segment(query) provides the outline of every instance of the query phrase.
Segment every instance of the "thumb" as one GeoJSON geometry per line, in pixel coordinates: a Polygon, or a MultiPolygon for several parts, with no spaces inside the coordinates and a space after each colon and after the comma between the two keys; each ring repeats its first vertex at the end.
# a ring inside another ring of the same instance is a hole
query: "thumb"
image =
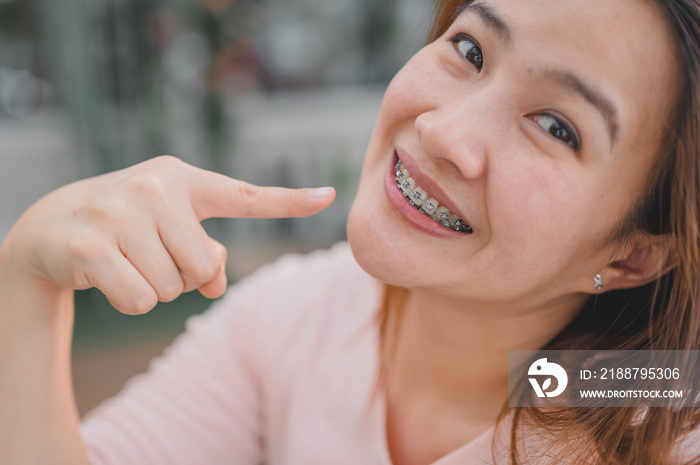
{"type": "Polygon", "coordinates": [[[221,265],[220,270],[216,277],[198,288],[199,292],[205,297],[212,299],[220,297],[225,293],[227,286],[227,279],[225,269],[227,258],[227,250],[223,245],[214,239],[210,238],[210,239],[221,258],[221,265]]]}

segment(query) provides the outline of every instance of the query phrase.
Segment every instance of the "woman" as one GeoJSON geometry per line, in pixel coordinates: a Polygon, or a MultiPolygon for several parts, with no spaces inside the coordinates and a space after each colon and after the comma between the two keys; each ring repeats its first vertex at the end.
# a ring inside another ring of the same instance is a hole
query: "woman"
{"type": "Polygon", "coordinates": [[[258,188],[163,157],[64,187],[38,201],[20,218],[0,250],[0,366],[4,377],[0,387],[0,462],[11,463],[127,463],[384,463],[404,464],[507,463],[699,463],[691,432],[699,423],[696,409],[565,409],[506,409],[508,349],[700,349],[699,269],[700,257],[699,103],[700,5],[690,0],[551,1],[481,0],[439,2],[430,43],[415,55],[390,83],[366,156],[358,192],[348,220],[348,243],[303,257],[286,257],[235,286],[204,316],[193,318],[186,332],[147,373],[133,380],[121,395],[98,408],[79,427],[70,380],[69,360],[73,290],[97,286],[124,313],[142,313],[191,289],[215,298],[225,292],[224,249],[206,237],[198,222],[210,216],[307,216],[330,204],[333,191],[258,188]]]}

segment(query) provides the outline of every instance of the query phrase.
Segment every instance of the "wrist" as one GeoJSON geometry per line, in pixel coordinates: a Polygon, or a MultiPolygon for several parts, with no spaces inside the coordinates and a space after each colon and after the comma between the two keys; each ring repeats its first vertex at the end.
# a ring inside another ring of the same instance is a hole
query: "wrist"
{"type": "Polygon", "coordinates": [[[0,257],[0,340],[0,352],[17,349],[28,350],[27,344],[33,348],[38,342],[47,341],[55,345],[55,337],[70,341],[74,313],[73,306],[73,290],[58,285],[45,279],[40,279],[23,269],[21,265],[12,260],[11,254],[2,253],[0,257]]]}
{"type": "Polygon", "coordinates": [[[44,294],[63,294],[72,290],[63,288],[58,284],[40,276],[38,272],[32,270],[31,262],[33,259],[30,254],[23,252],[21,241],[18,241],[13,228],[0,246],[0,294],[15,293],[21,290],[25,292],[29,290],[44,294]]]}

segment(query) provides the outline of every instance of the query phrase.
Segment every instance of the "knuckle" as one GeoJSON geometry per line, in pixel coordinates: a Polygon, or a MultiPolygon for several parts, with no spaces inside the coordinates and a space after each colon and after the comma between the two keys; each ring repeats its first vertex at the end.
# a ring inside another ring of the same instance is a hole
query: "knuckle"
{"type": "Polygon", "coordinates": [[[77,290],[84,290],[93,287],[93,284],[91,280],[88,276],[85,269],[74,265],[70,270],[70,276],[69,278],[74,285],[77,290]]]}
{"type": "Polygon", "coordinates": [[[66,249],[71,257],[82,263],[87,263],[96,261],[103,257],[105,253],[105,247],[101,242],[91,235],[83,233],[73,235],[67,240],[66,249]]]}
{"type": "Polygon", "coordinates": [[[184,283],[183,292],[189,292],[196,289],[200,286],[200,284],[194,281],[186,275],[183,272],[182,277],[184,283]]]}
{"type": "Polygon", "coordinates": [[[220,259],[224,264],[227,262],[228,256],[228,252],[226,248],[222,244],[219,248],[220,259]]]}
{"type": "Polygon", "coordinates": [[[146,172],[132,175],[125,183],[125,186],[131,194],[135,194],[141,198],[149,198],[154,197],[162,199],[166,198],[167,188],[165,181],[161,176],[155,173],[146,172]]]}
{"type": "Polygon", "coordinates": [[[187,164],[175,156],[169,155],[163,155],[152,158],[148,161],[156,166],[165,167],[181,167],[187,164]]]}
{"type": "Polygon", "coordinates": [[[167,178],[171,176],[176,172],[186,167],[191,167],[187,163],[171,155],[163,155],[154,157],[127,168],[130,177],[132,176],[148,174],[161,175],[167,178]]]}
{"type": "Polygon", "coordinates": [[[69,259],[67,270],[67,277],[76,289],[82,290],[90,288],[96,285],[93,275],[96,269],[96,264],[108,258],[108,246],[98,235],[89,233],[82,232],[82,233],[72,235],[67,241],[65,246],[69,259]]]}
{"type": "Polygon", "coordinates": [[[288,201],[286,210],[287,216],[292,216],[296,213],[300,206],[304,205],[304,197],[299,190],[288,190],[288,201]]]}
{"type": "Polygon", "coordinates": [[[169,155],[160,155],[144,162],[144,169],[148,172],[153,172],[161,174],[166,173],[170,176],[176,172],[192,167],[176,157],[169,155]]]}
{"type": "Polygon", "coordinates": [[[184,286],[181,280],[178,282],[170,283],[163,289],[158,293],[159,300],[163,302],[170,302],[174,300],[183,292],[184,286]]]}
{"type": "Polygon", "coordinates": [[[258,199],[260,190],[258,186],[243,181],[237,184],[238,188],[237,195],[235,201],[246,208],[247,214],[254,207],[258,199]]]}
{"type": "Polygon", "coordinates": [[[214,251],[221,259],[225,262],[227,258],[228,254],[228,252],[225,246],[221,243],[214,239],[211,239],[211,241],[214,251]]]}
{"type": "Polygon", "coordinates": [[[96,200],[83,208],[80,212],[81,217],[89,227],[93,227],[102,232],[107,232],[112,231],[115,226],[121,225],[125,218],[129,218],[131,213],[128,204],[118,196],[111,196],[113,197],[96,200]]]}
{"type": "Polygon", "coordinates": [[[187,272],[188,277],[193,281],[197,283],[205,283],[213,279],[217,276],[220,266],[220,258],[212,254],[205,258],[201,259],[195,264],[187,272]]]}
{"type": "Polygon", "coordinates": [[[157,303],[157,297],[154,295],[142,295],[134,298],[131,304],[129,309],[129,313],[140,315],[148,312],[154,308],[157,303]]]}

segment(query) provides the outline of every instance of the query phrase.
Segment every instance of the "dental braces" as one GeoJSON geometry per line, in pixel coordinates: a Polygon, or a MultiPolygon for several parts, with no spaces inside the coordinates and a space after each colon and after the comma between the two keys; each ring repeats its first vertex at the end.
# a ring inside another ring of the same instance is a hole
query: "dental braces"
{"type": "Polygon", "coordinates": [[[455,231],[470,234],[474,232],[469,225],[456,215],[451,213],[448,209],[440,205],[433,199],[422,200],[425,192],[419,187],[420,191],[408,189],[411,183],[404,174],[409,172],[404,169],[401,160],[395,165],[395,178],[397,186],[407,200],[412,205],[422,213],[442,225],[455,231]],[[410,195],[405,192],[404,188],[410,191],[410,195]],[[415,202],[422,199],[420,204],[415,202]]]}

